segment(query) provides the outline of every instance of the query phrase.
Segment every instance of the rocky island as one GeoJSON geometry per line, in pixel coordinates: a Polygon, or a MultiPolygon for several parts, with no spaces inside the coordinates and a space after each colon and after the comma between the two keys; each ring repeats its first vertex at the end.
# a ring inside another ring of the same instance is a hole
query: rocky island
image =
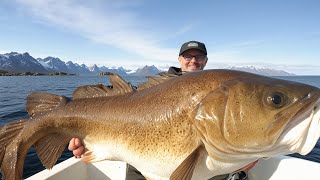
{"type": "Polygon", "coordinates": [[[76,75],[78,74],[73,74],[62,72],[58,72],[46,73],[30,72],[9,72],[2,70],[0,70],[0,76],[71,76],[76,75]]]}

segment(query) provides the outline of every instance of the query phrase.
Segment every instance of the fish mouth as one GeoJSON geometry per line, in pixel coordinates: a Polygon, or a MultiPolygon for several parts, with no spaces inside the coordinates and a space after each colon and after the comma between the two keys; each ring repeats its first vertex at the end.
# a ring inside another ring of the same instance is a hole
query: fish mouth
{"type": "Polygon", "coordinates": [[[301,116],[302,116],[306,113],[311,113],[311,111],[314,111],[319,108],[320,104],[320,93],[317,93],[315,96],[314,93],[310,93],[304,98],[300,100],[303,101],[299,103],[303,105],[300,109],[293,117],[293,119],[297,119],[301,116]]]}
{"type": "MultiPolygon", "coordinates": [[[[287,123],[284,128],[282,132],[277,140],[276,144],[285,145],[289,147],[290,153],[298,153],[304,155],[309,153],[314,147],[318,140],[320,136],[320,91],[312,92],[307,95],[307,96],[296,102],[295,107],[293,107],[296,111],[287,123]]],[[[290,112],[290,107],[287,111],[290,112]]]]}
{"type": "Polygon", "coordinates": [[[305,155],[309,153],[315,146],[320,136],[320,98],[319,98],[316,103],[314,107],[310,116],[309,115],[310,123],[309,128],[307,128],[307,130],[305,134],[304,144],[301,147],[298,152],[299,153],[302,155],[305,155]]]}

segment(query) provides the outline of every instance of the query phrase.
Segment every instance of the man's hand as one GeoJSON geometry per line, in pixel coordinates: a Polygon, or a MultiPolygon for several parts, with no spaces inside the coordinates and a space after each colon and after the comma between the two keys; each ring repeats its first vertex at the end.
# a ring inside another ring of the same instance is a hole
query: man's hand
{"type": "Polygon", "coordinates": [[[82,154],[84,154],[85,150],[84,146],[82,144],[80,139],[78,138],[72,138],[69,143],[69,144],[68,148],[71,152],[72,150],[75,157],[76,158],[81,158],[82,154]]]}

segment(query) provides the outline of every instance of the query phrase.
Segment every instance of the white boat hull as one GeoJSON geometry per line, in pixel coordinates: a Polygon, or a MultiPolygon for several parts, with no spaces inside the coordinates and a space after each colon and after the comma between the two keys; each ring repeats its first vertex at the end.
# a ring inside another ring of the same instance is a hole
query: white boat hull
{"type": "Polygon", "coordinates": [[[125,180],[126,176],[127,165],[125,162],[117,161],[104,161],[91,164],[86,164],[78,159],[74,158],[70,158],[56,165],[50,170],[44,170],[26,179],[27,180],[60,180],[64,179],[73,180],[125,180]]]}
{"type": "MultiPolygon", "coordinates": [[[[79,159],[71,158],[67,160],[55,166],[54,166],[52,170],[45,170],[38,173],[26,179],[29,180],[44,180],[42,179],[51,180],[59,180],[63,179],[76,180],[125,180],[127,172],[127,165],[125,162],[117,161],[106,161],[90,164],[86,164],[82,162],[79,159]]],[[[286,179],[295,180],[320,180],[320,163],[310,161],[286,156],[278,156],[265,160],[263,159],[258,162],[252,170],[250,170],[248,174],[249,180],[282,180],[286,179]]]]}
{"type": "Polygon", "coordinates": [[[286,156],[279,156],[271,158],[266,160],[262,159],[250,170],[248,176],[250,180],[320,180],[320,163],[315,162],[297,158],[286,156]]]}

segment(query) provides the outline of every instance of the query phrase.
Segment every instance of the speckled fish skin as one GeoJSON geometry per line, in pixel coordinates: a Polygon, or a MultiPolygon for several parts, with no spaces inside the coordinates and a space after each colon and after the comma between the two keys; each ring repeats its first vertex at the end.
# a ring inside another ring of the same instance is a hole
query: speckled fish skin
{"type": "Polygon", "coordinates": [[[207,179],[216,175],[233,172],[260,158],[296,152],[305,154],[311,151],[320,136],[319,128],[320,114],[320,89],[312,86],[238,71],[226,70],[205,70],[172,78],[156,85],[137,91],[133,91],[111,96],[75,98],[71,101],[64,97],[45,93],[41,94],[32,94],[29,99],[37,101],[37,106],[30,106],[28,111],[32,118],[0,127],[0,157],[1,169],[5,179],[21,179],[24,159],[29,148],[34,144],[43,164],[48,168],[52,168],[64,147],[72,137],[79,137],[86,146],[87,151],[82,160],[89,163],[106,159],[111,160],[122,160],[134,166],[146,177],[150,179],[207,179]],[[40,101],[49,106],[44,108],[40,101]],[[8,133],[13,134],[11,138],[7,138],[8,133]]]}

